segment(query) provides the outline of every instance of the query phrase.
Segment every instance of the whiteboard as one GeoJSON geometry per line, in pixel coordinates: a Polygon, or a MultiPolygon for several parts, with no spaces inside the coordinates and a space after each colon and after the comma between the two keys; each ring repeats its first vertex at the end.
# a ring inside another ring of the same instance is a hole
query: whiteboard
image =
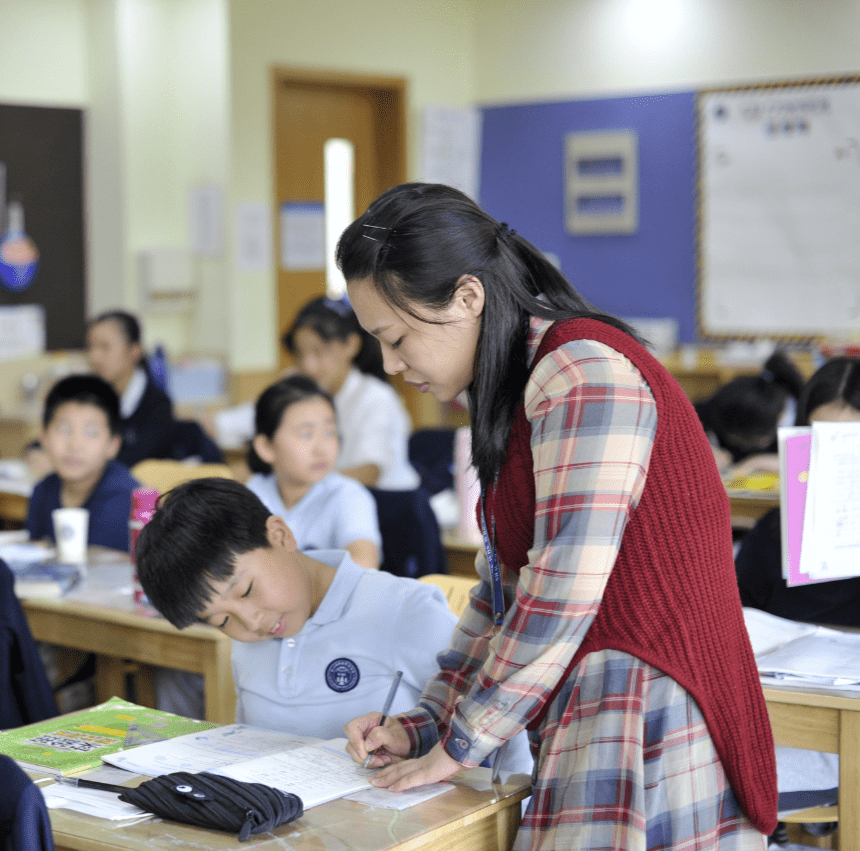
{"type": "Polygon", "coordinates": [[[705,336],[842,336],[860,328],[860,85],[856,79],[794,83],[702,92],[698,98],[699,140],[699,327],[705,336]]]}

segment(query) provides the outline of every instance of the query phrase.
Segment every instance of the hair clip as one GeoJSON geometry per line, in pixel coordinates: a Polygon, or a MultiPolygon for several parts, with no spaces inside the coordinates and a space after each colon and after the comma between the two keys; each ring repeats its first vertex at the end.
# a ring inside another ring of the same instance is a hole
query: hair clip
{"type": "Polygon", "coordinates": [[[496,234],[498,239],[504,242],[510,237],[514,237],[517,233],[516,230],[511,229],[505,221],[500,224],[496,234]]]}
{"type": "Polygon", "coordinates": [[[386,242],[392,230],[391,228],[383,226],[377,226],[370,224],[365,224],[361,227],[372,229],[386,231],[387,233],[384,239],[378,239],[375,237],[368,234],[362,234],[363,237],[382,244],[386,242]]]}

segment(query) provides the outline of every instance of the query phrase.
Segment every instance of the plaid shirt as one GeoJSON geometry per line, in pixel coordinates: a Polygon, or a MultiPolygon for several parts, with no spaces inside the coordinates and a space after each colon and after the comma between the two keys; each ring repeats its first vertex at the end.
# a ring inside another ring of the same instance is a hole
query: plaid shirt
{"type": "MultiPolygon", "coordinates": [[[[519,574],[502,570],[508,612],[501,630],[492,628],[488,566],[483,551],[475,563],[481,582],[460,621],[447,651],[440,656],[440,674],[426,686],[421,703],[428,711],[415,719],[423,742],[414,741],[422,751],[436,739],[435,720],[440,721],[440,733],[449,728],[445,750],[466,766],[479,765],[494,749],[523,729],[558,683],[595,616],[619,548],[628,514],[642,493],[656,426],[656,407],[650,391],[628,359],[604,345],[586,340],[567,344],[542,360],[533,372],[525,392],[526,414],[531,424],[536,494],[535,536],[531,562],[519,574]],[[519,609],[533,616],[519,617],[519,609]],[[562,512],[560,506],[576,506],[562,512]],[[568,424],[580,423],[574,431],[568,424]]],[[[528,347],[532,357],[549,323],[534,323],[528,347]]]]}
{"type": "MultiPolygon", "coordinates": [[[[629,513],[642,495],[656,428],[656,404],[638,370],[621,354],[594,340],[577,340],[558,348],[535,366],[525,391],[525,411],[531,426],[536,505],[533,549],[519,575],[501,568],[508,613],[501,628],[493,628],[489,571],[483,551],[475,559],[480,581],[446,651],[439,656],[440,672],[426,687],[418,708],[403,718],[415,755],[426,752],[440,737],[448,754],[466,766],[479,765],[493,750],[522,730],[543,708],[561,679],[596,615],[619,549],[629,513]]],[[[650,830],[659,822],[663,835],[695,841],[689,847],[715,847],[714,836],[740,831],[742,847],[761,848],[761,839],[737,806],[695,701],[669,677],[626,653],[607,651],[587,655],[555,697],[533,739],[539,751],[536,788],[516,847],[553,847],[555,824],[578,824],[580,833],[559,835],[564,847],[644,847],[650,830]],[[666,798],[665,776],[677,773],[663,762],[680,762],[696,783],[696,801],[687,793],[655,805],[653,790],[666,798]],[[643,759],[644,716],[671,738],[643,759]],[[609,773],[596,783],[605,801],[595,797],[595,767],[609,773]],[[699,802],[717,814],[710,823],[699,815],[699,802]],[[648,784],[650,795],[625,795],[625,787],[641,790],[648,784]],[[679,820],[671,808],[688,814],[679,820]],[[591,694],[583,705],[583,687],[591,694]]],[[[533,320],[528,352],[532,358],[549,323],[533,320]]]]}

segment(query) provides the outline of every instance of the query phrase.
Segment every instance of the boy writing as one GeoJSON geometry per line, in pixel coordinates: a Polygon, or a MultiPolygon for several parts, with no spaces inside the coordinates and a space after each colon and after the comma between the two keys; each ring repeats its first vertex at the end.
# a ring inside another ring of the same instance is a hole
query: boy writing
{"type": "Polygon", "coordinates": [[[255,494],[234,480],[209,478],[188,481],[168,493],[138,539],[136,571],[153,606],[180,630],[197,621],[212,624],[234,639],[232,657],[237,696],[237,722],[328,739],[343,735],[343,725],[358,714],[381,707],[397,670],[404,673],[390,713],[410,708],[437,669],[436,654],[447,646],[456,619],[438,587],[359,567],[344,550],[317,550],[310,556],[299,551],[286,521],[270,512],[255,494]]]}
{"type": "Polygon", "coordinates": [[[125,551],[129,549],[128,521],[131,504],[131,492],[140,485],[125,466],[114,460],[121,443],[121,425],[118,396],[110,384],[94,375],[75,375],[59,380],[49,392],[44,405],[41,443],[54,471],[37,484],[30,499],[26,526],[32,540],[53,539],[52,510],[62,507],[83,507],[89,511],[88,543],[125,551]]]}

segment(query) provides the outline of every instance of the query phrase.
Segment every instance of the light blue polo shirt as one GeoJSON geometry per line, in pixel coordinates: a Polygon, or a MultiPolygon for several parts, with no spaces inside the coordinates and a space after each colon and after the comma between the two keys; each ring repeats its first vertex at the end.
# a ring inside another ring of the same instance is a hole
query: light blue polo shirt
{"type": "Polygon", "coordinates": [[[287,509],[280,495],[275,475],[254,474],[246,483],[247,487],[256,494],[270,511],[284,519],[295,537],[300,551],[342,549],[356,540],[369,540],[381,548],[382,544],[375,501],[366,487],[354,480],[333,471],[319,482],[315,483],[295,506],[287,509]]]}
{"type": "Polygon", "coordinates": [[[317,551],[311,557],[337,568],[333,582],[319,607],[296,636],[256,642],[233,642],[232,660],[237,696],[237,722],[327,739],[344,736],[343,727],[349,720],[371,711],[381,711],[397,670],[404,672],[390,714],[414,708],[427,681],[439,671],[435,656],[447,647],[456,621],[440,588],[412,579],[361,568],[343,551],[317,551]]]}

